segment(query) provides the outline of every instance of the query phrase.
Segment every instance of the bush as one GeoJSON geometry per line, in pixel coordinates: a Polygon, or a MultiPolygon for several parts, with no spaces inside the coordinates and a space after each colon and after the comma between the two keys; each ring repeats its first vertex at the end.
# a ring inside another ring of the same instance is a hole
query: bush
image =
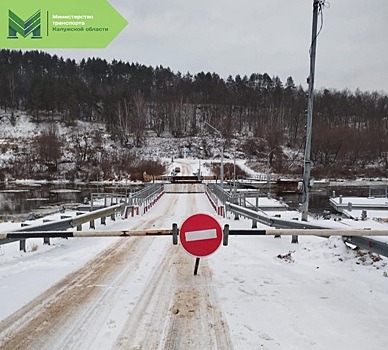
{"type": "MultiPolygon", "coordinates": [[[[235,164],[229,163],[224,163],[224,179],[230,180],[233,179],[234,165],[235,164]]],[[[221,174],[220,176],[221,164],[219,163],[212,163],[212,170],[215,175],[219,178],[220,178],[221,174]]],[[[246,177],[246,173],[237,165],[236,166],[236,178],[244,178],[246,177]]]]}
{"type": "Polygon", "coordinates": [[[143,180],[143,174],[144,172],[150,175],[161,175],[165,173],[166,169],[165,165],[162,164],[156,161],[148,160],[142,160],[137,164],[135,164],[130,167],[131,180],[143,180]]]}

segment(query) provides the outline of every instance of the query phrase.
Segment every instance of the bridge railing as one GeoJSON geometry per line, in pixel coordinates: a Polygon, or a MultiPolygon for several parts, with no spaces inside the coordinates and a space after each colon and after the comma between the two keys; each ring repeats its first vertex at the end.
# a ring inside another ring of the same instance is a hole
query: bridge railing
{"type": "Polygon", "coordinates": [[[91,194],[90,207],[90,211],[94,211],[95,209],[99,209],[102,207],[106,207],[111,206],[117,204],[124,203],[127,201],[127,197],[125,194],[113,193],[104,193],[98,192],[100,193],[93,193],[91,194]]]}
{"type": "MultiPolygon", "coordinates": [[[[315,235],[320,236],[319,230],[326,234],[321,236],[328,236],[327,231],[333,232],[333,235],[338,234],[338,230],[324,226],[303,221],[297,221],[287,220],[271,216],[262,211],[243,207],[229,202],[227,202],[225,206],[226,211],[230,211],[236,214],[252,220],[252,228],[257,227],[256,223],[259,222],[278,229],[290,229],[295,230],[295,235],[302,234],[296,231],[305,230],[316,230],[315,235]]],[[[346,231],[342,230],[344,237],[344,241],[346,242],[381,255],[388,256],[388,244],[384,242],[368,237],[360,236],[353,236],[350,229],[346,231]],[[349,236],[345,236],[347,232],[349,236]]],[[[365,235],[369,235],[373,233],[364,229],[365,235]]]]}
{"type": "Polygon", "coordinates": [[[146,187],[146,188],[142,190],[132,194],[127,198],[127,205],[136,205],[141,207],[145,207],[148,205],[156,198],[161,194],[162,194],[164,189],[162,184],[155,183],[146,187]]]}
{"type": "MultiPolygon", "coordinates": [[[[65,217],[56,221],[44,223],[40,225],[29,226],[25,226],[20,229],[12,231],[15,232],[20,232],[49,231],[55,230],[62,231],[73,228],[77,228],[78,232],[82,230],[82,225],[89,222],[90,224],[90,228],[95,229],[95,220],[100,218],[102,224],[106,224],[106,217],[110,216],[112,220],[115,220],[117,213],[121,212],[122,208],[124,204],[118,204],[101,209],[88,213],[79,213],[75,215],[77,216],[65,217]]],[[[26,239],[18,240],[20,239],[0,239],[0,245],[10,243],[17,241],[20,241],[20,250],[26,251],[26,239]]],[[[45,239],[43,244],[50,244],[49,240],[45,239]]]]}
{"type": "Polygon", "coordinates": [[[139,191],[126,194],[108,193],[93,193],[91,196],[91,211],[93,208],[104,207],[111,205],[122,203],[126,205],[133,205],[142,206],[146,203],[151,200],[153,196],[157,195],[161,190],[163,188],[163,184],[155,184],[151,184],[139,191]]]}
{"type": "MultiPolygon", "coordinates": [[[[95,228],[95,219],[101,219],[101,224],[105,224],[105,218],[111,216],[111,220],[115,220],[115,216],[119,213],[124,213],[124,208],[129,205],[138,206],[144,208],[148,208],[163,191],[163,184],[153,184],[138,192],[132,193],[127,196],[118,194],[106,193],[92,194],[91,198],[90,213],[83,214],[79,213],[74,217],[68,217],[62,216],[63,218],[59,220],[38,225],[25,226],[13,232],[28,232],[41,231],[66,230],[77,226],[77,230],[81,230],[84,223],[90,222],[90,228],[95,228]],[[98,201],[101,200],[103,208],[95,210],[93,209],[98,207],[98,201]],[[117,203],[113,205],[108,205],[115,202],[117,203]]],[[[11,242],[20,241],[20,249],[25,251],[25,240],[13,239],[0,239],[0,245],[6,244],[11,242]]],[[[49,240],[45,240],[44,243],[49,244],[49,240]]]]}
{"type": "Polygon", "coordinates": [[[262,193],[256,190],[243,192],[231,192],[223,190],[220,185],[212,183],[207,185],[208,191],[214,195],[224,206],[227,202],[231,203],[246,207],[254,207],[256,206],[247,199],[249,198],[255,198],[257,203],[258,198],[263,197],[262,193]]]}
{"type": "MultiPolygon", "coordinates": [[[[331,228],[303,221],[289,220],[282,219],[278,217],[270,216],[259,208],[251,203],[247,200],[247,195],[236,195],[223,191],[221,187],[216,184],[208,184],[209,194],[213,195],[225,205],[225,211],[229,211],[235,214],[236,217],[241,216],[252,220],[252,228],[256,228],[258,222],[279,229],[291,229],[298,230],[303,229],[305,230],[310,229],[327,230],[331,228]]],[[[369,237],[358,236],[356,237],[348,236],[350,237],[344,237],[344,241],[385,256],[388,256],[388,244],[369,237]]],[[[333,235],[336,231],[333,228],[333,235]]],[[[261,196],[257,193],[258,196],[261,196]]]]}
{"type": "Polygon", "coordinates": [[[229,202],[235,202],[235,197],[228,192],[224,191],[218,184],[212,183],[210,184],[207,185],[207,186],[210,192],[224,205],[224,203],[229,202]]]}

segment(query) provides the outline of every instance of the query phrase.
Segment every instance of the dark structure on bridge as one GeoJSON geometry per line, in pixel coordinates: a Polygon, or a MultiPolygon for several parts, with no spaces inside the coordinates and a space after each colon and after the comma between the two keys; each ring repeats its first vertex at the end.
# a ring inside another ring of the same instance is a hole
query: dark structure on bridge
{"type": "Polygon", "coordinates": [[[169,181],[172,183],[202,183],[203,180],[216,180],[216,176],[205,176],[187,175],[173,175],[169,177],[169,181]]]}

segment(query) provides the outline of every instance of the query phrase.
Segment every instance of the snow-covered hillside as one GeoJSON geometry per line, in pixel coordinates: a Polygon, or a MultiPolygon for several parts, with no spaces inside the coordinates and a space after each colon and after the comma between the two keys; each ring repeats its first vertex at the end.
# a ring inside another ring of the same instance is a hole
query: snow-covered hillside
{"type": "MultiPolygon", "coordinates": [[[[31,117],[20,113],[12,117],[9,113],[1,112],[0,117],[0,168],[5,179],[30,177],[42,179],[45,175],[53,179],[68,179],[73,180],[78,178],[92,180],[116,177],[129,176],[125,169],[112,170],[114,163],[116,168],[125,159],[132,156],[134,160],[150,160],[161,162],[175,158],[192,157],[196,159],[208,160],[221,159],[222,140],[209,134],[193,137],[174,138],[167,133],[157,137],[155,133],[149,130],[145,134],[141,147],[134,147],[132,143],[124,145],[113,139],[103,123],[75,121],[73,125],[67,125],[58,121],[34,123],[31,117]],[[52,146],[49,139],[45,138],[46,133],[52,133],[54,139],[59,141],[52,146]],[[52,172],[48,171],[50,163],[58,170],[52,172]],[[59,155],[49,153],[58,147],[59,155]],[[82,173],[78,173],[82,167],[82,173]]],[[[224,154],[225,162],[233,162],[234,157],[241,161],[246,159],[241,147],[245,138],[229,140],[224,146],[224,154]]]]}

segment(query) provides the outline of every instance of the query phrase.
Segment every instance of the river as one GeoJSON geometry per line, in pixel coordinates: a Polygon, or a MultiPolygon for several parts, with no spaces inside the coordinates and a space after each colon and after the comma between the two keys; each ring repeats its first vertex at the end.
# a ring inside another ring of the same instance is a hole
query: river
{"type": "Polygon", "coordinates": [[[28,214],[33,212],[38,214],[58,210],[58,207],[63,204],[76,206],[91,198],[91,193],[114,193],[125,194],[139,189],[138,185],[134,186],[130,186],[110,184],[66,184],[46,183],[42,184],[38,183],[26,182],[27,183],[17,184],[13,183],[0,185],[0,218],[4,221],[11,220],[15,220],[19,221],[25,219],[28,214]]]}
{"type": "MultiPolygon", "coordinates": [[[[333,212],[334,209],[330,206],[329,199],[331,197],[335,194],[335,196],[352,197],[358,197],[381,196],[386,195],[385,190],[386,186],[378,185],[373,185],[373,186],[362,184],[358,185],[343,183],[345,184],[339,184],[331,185],[315,189],[314,188],[310,191],[309,206],[309,212],[316,213],[316,214],[321,213],[326,210],[333,212]]],[[[276,197],[283,197],[285,202],[293,209],[297,209],[302,199],[302,194],[288,193],[277,193],[276,197]]]]}

